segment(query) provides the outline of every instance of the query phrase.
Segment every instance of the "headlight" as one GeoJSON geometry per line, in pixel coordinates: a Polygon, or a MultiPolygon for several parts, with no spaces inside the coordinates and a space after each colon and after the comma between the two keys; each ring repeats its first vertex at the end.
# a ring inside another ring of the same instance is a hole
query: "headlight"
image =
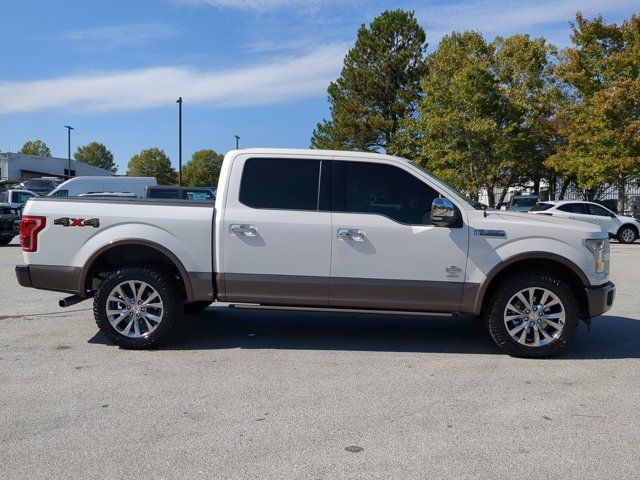
{"type": "Polygon", "coordinates": [[[586,239],[585,242],[585,246],[594,254],[595,258],[595,273],[601,273],[605,271],[605,254],[608,249],[609,243],[607,239],[586,239]]]}

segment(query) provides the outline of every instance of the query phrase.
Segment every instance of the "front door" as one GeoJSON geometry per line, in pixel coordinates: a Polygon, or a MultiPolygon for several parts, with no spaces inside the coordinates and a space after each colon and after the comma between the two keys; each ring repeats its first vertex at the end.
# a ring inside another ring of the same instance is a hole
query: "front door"
{"type": "Polygon", "coordinates": [[[330,305],[337,307],[445,312],[458,311],[463,291],[469,239],[468,227],[462,221],[454,228],[435,227],[431,222],[430,214],[431,203],[440,193],[403,164],[393,165],[364,160],[333,161],[333,180],[332,247],[330,305]]]}
{"type": "Polygon", "coordinates": [[[612,212],[599,205],[590,203],[587,204],[588,212],[590,216],[592,222],[600,226],[604,231],[609,232],[613,234],[617,233],[617,227],[616,222],[620,223],[616,216],[612,212]]]}
{"type": "Polygon", "coordinates": [[[224,243],[221,289],[221,299],[231,302],[292,305],[327,306],[330,270],[331,226],[331,212],[322,210],[320,206],[322,158],[317,156],[310,158],[253,158],[242,156],[236,158],[232,166],[222,228],[224,233],[218,236],[224,243]]]}

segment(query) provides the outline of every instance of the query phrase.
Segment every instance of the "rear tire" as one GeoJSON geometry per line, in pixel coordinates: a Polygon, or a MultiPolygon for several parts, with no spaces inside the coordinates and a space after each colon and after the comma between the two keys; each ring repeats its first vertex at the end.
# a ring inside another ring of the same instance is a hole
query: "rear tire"
{"type": "Polygon", "coordinates": [[[125,349],[147,349],[155,347],[167,339],[183,314],[183,298],[176,282],[172,276],[159,269],[143,266],[122,267],[111,274],[100,284],[94,299],[94,316],[97,324],[103,334],[113,343],[125,349]]]}
{"type": "Polygon", "coordinates": [[[634,243],[638,236],[637,231],[632,227],[627,225],[620,228],[618,232],[617,237],[619,242],[625,244],[629,244],[634,243]]]}
{"type": "Polygon", "coordinates": [[[505,279],[494,292],[483,315],[489,333],[498,347],[510,356],[529,358],[541,358],[553,356],[561,352],[575,335],[579,322],[579,307],[574,293],[567,283],[551,274],[543,272],[522,272],[505,279]]]}

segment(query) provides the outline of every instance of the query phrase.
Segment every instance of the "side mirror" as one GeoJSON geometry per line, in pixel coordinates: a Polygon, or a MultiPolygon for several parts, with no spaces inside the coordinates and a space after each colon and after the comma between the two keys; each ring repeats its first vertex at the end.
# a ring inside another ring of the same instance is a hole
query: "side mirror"
{"type": "Polygon", "coordinates": [[[434,225],[442,227],[448,227],[454,224],[458,219],[457,211],[453,203],[448,198],[437,198],[433,200],[431,208],[431,219],[434,225]]]}

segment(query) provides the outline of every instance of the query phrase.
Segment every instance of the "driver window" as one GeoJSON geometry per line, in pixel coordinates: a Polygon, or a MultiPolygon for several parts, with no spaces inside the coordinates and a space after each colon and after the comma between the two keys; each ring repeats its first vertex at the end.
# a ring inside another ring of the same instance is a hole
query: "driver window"
{"type": "Polygon", "coordinates": [[[334,164],[335,171],[338,181],[334,183],[335,193],[334,211],[340,211],[352,213],[366,213],[383,215],[402,224],[415,225],[431,225],[431,203],[440,195],[436,191],[409,173],[397,167],[384,164],[361,162],[345,162],[339,161],[334,164]]]}

